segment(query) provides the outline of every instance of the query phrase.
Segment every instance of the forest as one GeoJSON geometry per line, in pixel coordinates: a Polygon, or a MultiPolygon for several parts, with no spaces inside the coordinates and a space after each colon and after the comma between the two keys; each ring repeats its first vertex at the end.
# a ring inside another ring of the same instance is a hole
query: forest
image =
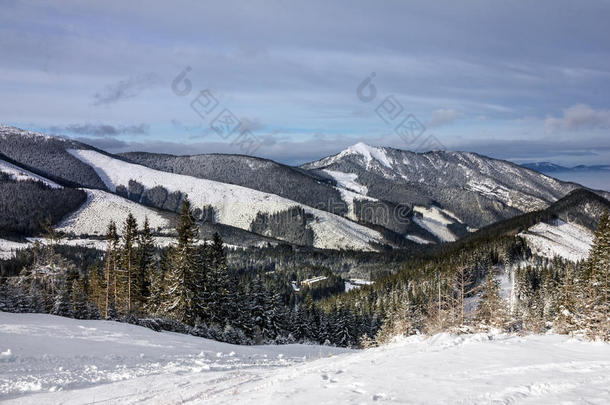
{"type": "MultiPolygon", "coordinates": [[[[401,270],[378,273],[374,284],[344,293],[340,269],[315,266],[325,261],[311,260],[308,266],[299,266],[302,254],[288,246],[262,249],[249,248],[237,255],[228,255],[220,236],[216,233],[210,241],[200,240],[198,224],[189,201],[186,197],[181,205],[176,243],[166,248],[156,247],[149,223],[138,224],[131,214],[123,224],[108,224],[106,235],[107,248],[103,255],[81,251],[75,255],[62,252],[52,228],[47,229],[46,243],[35,246],[26,257],[17,255],[12,269],[21,267],[18,275],[10,276],[4,270],[0,288],[0,310],[18,312],[44,312],[83,319],[111,319],[139,324],[158,330],[172,330],[232,343],[247,344],[305,342],[351,347],[365,347],[386,343],[396,336],[420,333],[432,334],[441,331],[468,332],[490,329],[523,333],[542,333],[552,328],[556,332],[586,335],[592,339],[609,339],[610,287],[610,225],[607,212],[601,216],[589,260],[573,263],[557,258],[550,260],[534,256],[523,239],[512,235],[501,235],[494,238],[474,238],[448,249],[401,257],[401,270]],[[293,283],[320,274],[327,277],[324,281],[295,291],[293,283]],[[502,284],[514,284],[513,294],[502,294],[502,284]],[[280,255],[282,249],[291,250],[280,255]]],[[[337,265],[352,253],[337,252],[337,265]]],[[[360,259],[366,260],[368,254],[362,253],[360,259]]]]}

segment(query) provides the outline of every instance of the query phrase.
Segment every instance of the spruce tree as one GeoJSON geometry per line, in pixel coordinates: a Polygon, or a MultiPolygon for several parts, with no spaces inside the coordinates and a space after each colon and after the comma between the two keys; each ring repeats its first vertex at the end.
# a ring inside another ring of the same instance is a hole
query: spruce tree
{"type": "Polygon", "coordinates": [[[131,313],[134,302],[134,296],[137,291],[135,284],[136,252],[136,247],[138,232],[136,219],[130,212],[125,221],[122,234],[121,259],[122,288],[125,295],[123,310],[127,313],[131,313]]]}
{"type": "Polygon", "coordinates": [[[606,340],[610,340],[610,326],[609,322],[610,308],[610,221],[606,211],[600,219],[587,265],[588,269],[588,281],[586,291],[585,308],[587,328],[587,334],[591,339],[600,338],[606,340]]]}
{"type": "Polygon", "coordinates": [[[115,317],[116,303],[118,298],[117,275],[117,252],[119,240],[115,223],[111,221],[107,228],[106,237],[107,244],[105,270],[105,285],[106,289],[105,294],[104,318],[108,318],[112,315],[110,313],[112,308],[113,318],[115,317]]]}
{"type": "Polygon", "coordinates": [[[196,248],[195,244],[198,236],[198,230],[188,197],[185,197],[182,206],[181,213],[178,225],[176,229],[178,235],[178,239],[177,243],[172,250],[170,260],[170,267],[168,275],[167,301],[163,304],[163,312],[169,316],[179,321],[189,324],[194,324],[196,318],[195,311],[195,297],[200,286],[196,284],[195,275],[196,253],[196,248]]]}
{"type": "Polygon", "coordinates": [[[150,296],[151,280],[151,275],[154,271],[155,259],[155,245],[149,223],[148,218],[146,217],[141,231],[138,236],[137,261],[135,280],[135,289],[134,300],[138,310],[142,310],[150,296]]]}

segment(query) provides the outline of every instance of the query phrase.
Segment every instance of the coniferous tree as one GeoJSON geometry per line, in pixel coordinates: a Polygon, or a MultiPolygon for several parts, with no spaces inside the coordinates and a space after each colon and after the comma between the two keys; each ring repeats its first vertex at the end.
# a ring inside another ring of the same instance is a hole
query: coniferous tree
{"type": "Polygon", "coordinates": [[[121,275],[120,280],[124,296],[123,299],[122,311],[126,313],[131,313],[134,302],[134,296],[137,292],[135,276],[136,263],[137,259],[136,251],[136,247],[138,232],[137,221],[133,215],[129,213],[125,221],[121,238],[122,245],[121,248],[121,275]]]}
{"type": "Polygon", "coordinates": [[[119,239],[114,221],[111,221],[107,228],[106,237],[107,244],[105,270],[105,284],[106,288],[105,295],[104,318],[108,318],[112,315],[113,319],[115,317],[116,305],[118,298],[117,273],[117,254],[119,239]]]}
{"type": "Polygon", "coordinates": [[[154,271],[155,259],[155,247],[154,240],[147,216],[146,217],[141,231],[138,236],[137,260],[136,273],[134,279],[135,290],[134,301],[138,309],[141,310],[145,307],[146,303],[150,296],[151,292],[151,275],[154,271]]]}
{"type": "Polygon", "coordinates": [[[590,338],[600,338],[606,340],[610,340],[610,231],[610,221],[606,211],[600,219],[593,244],[587,264],[588,272],[585,303],[585,308],[587,333],[590,338]]]}
{"type": "Polygon", "coordinates": [[[479,305],[477,309],[476,319],[485,326],[488,326],[500,329],[504,329],[507,321],[506,305],[500,294],[500,287],[499,282],[492,271],[488,275],[484,284],[479,305]]]}
{"type": "Polygon", "coordinates": [[[167,301],[164,303],[162,311],[169,316],[179,321],[189,324],[194,324],[196,319],[195,304],[195,299],[199,286],[196,282],[195,272],[196,258],[196,248],[195,244],[198,236],[198,229],[193,215],[188,197],[185,197],[182,205],[181,214],[177,228],[178,238],[177,243],[172,250],[170,261],[170,268],[167,277],[167,301]]]}

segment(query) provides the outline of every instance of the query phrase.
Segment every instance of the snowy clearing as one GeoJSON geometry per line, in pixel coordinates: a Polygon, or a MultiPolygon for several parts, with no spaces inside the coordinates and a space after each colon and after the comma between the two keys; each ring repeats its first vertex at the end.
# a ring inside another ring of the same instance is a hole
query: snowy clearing
{"type": "Polygon", "coordinates": [[[17,250],[26,249],[29,245],[29,243],[23,242],[18,242],[2,239],[0,239],[0,260],[5,259],[9,259],[15,256],[17,250]]]}
{"type": "Polygon", "coordinates": [[[259,212],[271,214],[297,206],[314,215],[315,219],[309,226],[314,232],[314,246],[319,248],[340,249],[373,250],[368,241],[382,242],[384,237],[378,232],[357,224],[347,219],[327,212],[312,208],[278,196],[239,186],[151,169],[144,166],[128,163],[91,150],[68,150],[71,154],[93,168],[111,191],[122,185],[127,186],[130,180],[135,180],[148,189],[161,186],[172,192],[179,191],[188,195],[194,207],[202,207],[209,205],[214,207],[217,222],[248,230],[259,212]]]}
{"type": "Polygon", "coordinates": [[[0,398],[8,403],[31,404],[54,403],[167,403],[262,404],[279,403],[302,404],[354,404],[380,402],[402,403],[507,404],[607,403],[610,396],[610,344],[584,342],[557,335],[512,336],[479,334],[456,336],[445,333],[428,338],[413,336],[384,347],[360,351],[351,351],[329,347],[298,345],[280,346],[236,346],[184,335],[154,331],[130,325],[103,321],[80,321],[46,315],[0,313],[0,398]]]}
{"type": "Polygon", "coordinates": [[[447,226],[453,223],[460,223],[459,219],[449,211],[440,208],[432,205],[430,208],[418,206],[414,206],[413,210],[421,215],[421,217],[416,215],[412,218],[416,224],[425,229],[437,237],[443,242],[451,242],[457,240],[457,237],[449,230],[447,226]]]}
{"type": "Polygon", "coordinates": [[[71,214],[59,224],[56,228],[60,231],[77,235],[105,235],[108,225],[112,220],[121,227],[129,213],[133,214],[137,221],[139,226],[142,226],[146,217],[148,218],[152,231],[169,232],[174,230],[169,219],[162,215],[156,210],[136,203],[123,197],[99,190],[84,189],[87,194],[87,200],[78,210],[71,214]]]}
{"type": "Polygon", "coordinates": [[[552,224],[540,223],[535,225],[519,235],[525,238],[533,252],[541,256],[553,259],[556,255],[572,261],[587,260],[594,237],[593,233],[587,229],[578,225],[558,220],[552,224]]]}
{"type": "Polygon", "coordinates": [[[43,183],[52,188],[63,188],[59,184],[40,176],[0,159],[0,172],[8,174],[11,179],[17,181],[23,181],[30,180],[39,181],[43,183]]]}

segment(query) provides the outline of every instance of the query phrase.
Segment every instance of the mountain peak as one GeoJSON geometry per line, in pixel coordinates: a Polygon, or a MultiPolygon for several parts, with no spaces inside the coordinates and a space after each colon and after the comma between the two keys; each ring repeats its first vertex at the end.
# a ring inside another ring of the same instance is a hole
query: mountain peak
{"type": "Polygon", "coordinates": [[[358,142],[341,152],[337,157],[341,157],[347,155],[351,155],[356,154],[362,156],[366,161],[368,167],[374,159],[375,160],[384,166],[391,168],[394,162],[387,154],[384,148],[371,146],[367,144],[362,142],[358,142]]]}

